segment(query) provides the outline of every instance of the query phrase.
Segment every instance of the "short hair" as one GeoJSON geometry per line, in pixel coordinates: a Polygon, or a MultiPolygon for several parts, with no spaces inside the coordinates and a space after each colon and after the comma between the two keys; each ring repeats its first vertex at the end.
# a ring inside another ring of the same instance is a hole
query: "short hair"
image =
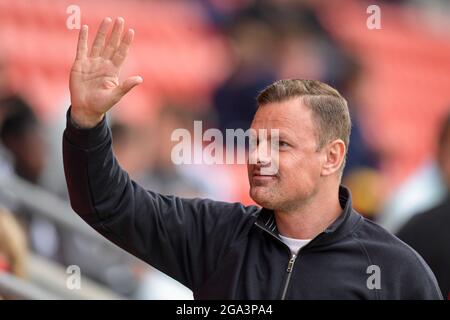
{"type": "MultiPolygon", "coordinates": [[[[341,139],[345,145],[347,154],[350,141],[351,125],[351,119],[346,99],[335,89],[324,83],[316,80],[294,79],[283,79],[275,82],[263,89],[256,98],[258,107],[271,103],[282,102],[294,98],[299,97],[305,105],[312,110],[313,116],[313,122],[316,129],[317,141],[317,149],[319,150],[329,142],[335,139],[341,139]]],[[[345,157],[341,169],[341,174],[345,166],[345,157]]]]}

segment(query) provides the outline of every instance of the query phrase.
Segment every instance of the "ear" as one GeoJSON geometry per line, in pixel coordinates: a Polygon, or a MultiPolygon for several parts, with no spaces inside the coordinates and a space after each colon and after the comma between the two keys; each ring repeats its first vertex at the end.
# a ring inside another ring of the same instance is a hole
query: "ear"
{"type": "Polygon", "coordinates": [[[331,175],[339,171],[343,162],[345,157],[346,151],[345,143],[340,139],[334,140],[324,147],[323,151],[325,152],[324,157],[325,155],[325,161],[322,167],[321,175],[326,176],[331,175]]]}

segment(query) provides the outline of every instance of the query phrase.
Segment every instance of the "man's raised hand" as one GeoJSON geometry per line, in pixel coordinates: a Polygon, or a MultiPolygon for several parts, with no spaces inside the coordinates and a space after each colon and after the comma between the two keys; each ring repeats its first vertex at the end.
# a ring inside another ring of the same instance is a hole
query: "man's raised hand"
{"type": "Polygon", "coordinates": [[[111,18],[106,18],[102,21],[89,54],[88,50],[88,26],[84,24],[80,31],[79,35],[76,58],[71,70],[70,78],[71,110],[71,116],[75,123],[82,127],[87,128],[93,127],[102,120],[105,113],[110,109],[129,91],[135,86],[143,82],[143,79],[139,76],[130,77],[121,83],[119,83],[119,75],[120,69],[126,57],[134,36],[134,31],[130,28],[124,34],[124,19],[120,18],[116,18],[111,34],[107,40],[107,34],[112,22],[111,18]]]}

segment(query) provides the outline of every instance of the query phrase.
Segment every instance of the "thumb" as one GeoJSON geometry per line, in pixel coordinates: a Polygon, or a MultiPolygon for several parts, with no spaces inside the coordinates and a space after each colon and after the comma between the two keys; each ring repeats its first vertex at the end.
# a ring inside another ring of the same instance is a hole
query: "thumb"
{"type": "Polygon", "coordinates": [[[142,83],[143,82],[143,78],[139,76],[133,76],[128,78],[118,87],[117,88],[119,92],[118,93],[119,96],[122,97],[126,94],[134,87],[142,83]]]}

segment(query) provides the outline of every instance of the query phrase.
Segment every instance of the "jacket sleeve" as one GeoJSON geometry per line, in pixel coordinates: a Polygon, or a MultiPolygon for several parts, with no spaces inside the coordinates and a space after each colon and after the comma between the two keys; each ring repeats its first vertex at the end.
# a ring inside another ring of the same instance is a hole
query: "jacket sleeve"
{"type": "Polygon", "coordinates": [[[67,114],[67,124],[63,137],[63,150],[64,170],[72,208],[83,220],[108,239],[122,248],[177,280],[192,290],[197,289],[216,268],[231,245],[246,235],[253,221],[251,213],[258,209],[254,206],[246,207],[238,203],[226,203],[203,199],[185,199],[174,196],[167,196],[145,190],[133,181],[119,165],[112,151],[112,138],[105,119],[93,129],[77,129],[70,120],[70,108],[67,114]]]}

